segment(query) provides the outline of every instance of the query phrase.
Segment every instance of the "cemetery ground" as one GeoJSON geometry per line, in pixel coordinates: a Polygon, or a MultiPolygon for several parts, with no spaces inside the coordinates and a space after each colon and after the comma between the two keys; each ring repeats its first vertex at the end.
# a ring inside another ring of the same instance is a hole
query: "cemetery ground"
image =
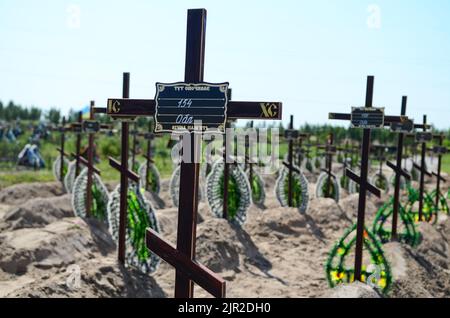
{"type": "MultiPolygon", "coordinates": [[[[173,297],[175,270],[163,261],[153,274],[143,274],[136,269],[123,267],[117,263],[116,245],[105,225],[95,220],[74,217],[69,194],[65,194],[60,182],[54,181],[50,171],[13,171],[6,166],[0,173],[2,183],[0,191],[0,297],[173,297]],[[72,280],[78,269],[81,276],[79,282],[72,280]]],[[[227,297],[332,297],[339,296],[362,297],[378,296],[373,289],[365,284],[330,289],[325,276],[325,264],[332,247],[357,218],[358,194],[347,194],[344,189],[339,204],[332,199],[314,198],[317,175],[305,172],[309,182],[310,203],[307,213],[301,215],[297,209],[281,207],[274,194],[276,175],[263,175],[267,197],[264,206],[251,205],[246,223],[241,227],[214,216],[204,199],[199,202],[196,259],[227,281],[227,297]]],[[[436,225],[422,223],[417,226],[424,239],[416,248],[402,243],[389,243],[382,246],[393,271],[393,284],[386,297],[450,297],[450,219],[442,213],[436,225]]],[[[160,154],[154,158],[162,176],[160,195],[145,193],[156,210],[161,235],[174,244],[176,239],[178,208],[174,207],[169,192],[169,178],[172,167],[165,145],[168,139],[161,139],[156,146],[160,154]]],[[[369,195],[366,213],[366,225],[370,227],[377,211],[389,197],[384,193],[380,199],[369,195]]],[[[118,184],[119,174],[107,166],[107,160],[101,160],[97,165],[102,171],[102,177],[110,191],[118,184]]],[[[54,159],[58,154],[42,145],[43,156],[54,159]]],[[[109,137],[101,137],[98,146],[100,157],[105,158],[103,142],[109,137]]],[[[209,297],[204,290],[195,286],[195,297],[209,297]]],[[[425,186],[432,191],[436,180],[427,177],[425,186]]],[[[449,156],[445,160],[445,176],[449,171],[449,156]]],[[[448,180],[441,188],[446,194],[450,184],[448,180]]],[[[341,170],[341,164],[333,164],[333,170],[341,170]]],[[[372,172],[378,171],[377,165],[373,164],[372,172]]],[[[385,167],[386,174],[392,173],[385,167]]]]}

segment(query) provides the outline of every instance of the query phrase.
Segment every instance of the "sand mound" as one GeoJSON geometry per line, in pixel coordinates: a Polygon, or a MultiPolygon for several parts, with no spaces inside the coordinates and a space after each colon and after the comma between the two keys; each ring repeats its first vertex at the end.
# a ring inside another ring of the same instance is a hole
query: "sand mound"
{"type": "Polygon", "coordinates": [[[69,218],[52,223],[46,227],[35,229],[22,229],[6,232],[0,235],[0,268],[5,272],[15,274],[22,274],[32,270],[32,266],[37,268],[46,269],[57,267],[66,266],[70,264],[95,257],[95,254],[105,255],[115,249],[115,245],[108,234],[106,226],[93,220],[88,223],[78,218],[69,218]]]}
{"type": "Polygon", "coordinates": [[[417,251],[424,256],[431,262],[435,265],[439,266],[445,269],[449,269],[450,252],[448,239],[437,230],[433,225],[423,222],[417,225],[417,229],[421,234],[422,240],[421,244],[417,247],[417,251]]]}
{"type": "Polygon", "coordinates": [[[23,203],[31,199],[38,198],[44,198],[58,196],[63,195],[65,192],[60,182],[48,182],[44,183],[30,183],[18,184],[4,189],[0,191],[0,203],[11,205],[18,205],[23,203]]]}
{"type": "MultiPolygon", "coordinates": [[[[357,194],[352,194],[341,200],[340,199],[339,205],[346,215],[348,219],[352,220],[352,222],[356,222],[357,217],[358,209],[359,194],[355,193],[357,194]]],[[[370,219],[375,217],[377,211],[380,205],[380,203],[373,204],[380,201],[372,195],[366,202],[366,219],[370,219]]]]}
{"type": "Polygon", "coordinates": [[[436,298],[441,297],[450,297],[450,272],[439,266],[431,262],[427,257],[418,250],[414,250],[408,246],[397,243],[388,243],[383,248],[389,262],[390,262],[393,274],[394,283],[389,293],[389,297],[432,297],[436,298]]]}
{"type": "Polygon", "coordinates": [[[342,234],[344,230],[351,226],[353,223],[352,219],[347,215],[347,209],[341,207],[346,207],[345,201],[338,204],[332,199],[321,198],[310,201],[310,206],[307,213],[311,218],[316,223],[318,228],[320,228],[326,238],[336,238],[338,233],[342,234]]]}
{"type": "Polygon", "coordinates": [[[380,295],[371,287],[363,283],[359,282],[355,282],[348,285],[340,285],[326,292],[322,297],[325,298],[380,298],[380,295]]]}
{"type": "Polygon", "coordinates": [[[159,297],[168,297],[151,276],[142,274],[134,269],[124,268],[117,263],[113,257],[96,259],[80,264],[80,279],[78,284],[72,271],[62,268],[52,275],[48,275],[32,281],[27,284],[5,295],[5,297],[70,297],[68,298],[93,297],[159,297]]]}
{"type": "Polygon", "coordinates": [[[11,209],[5,213],[2,219],[4,223],[0,224],[0,229],[5,230],[6,228],[12,230],[27,228],[42,227],[59,220],[65,217],[69,217],[73,216],[73,212],[71,204],[71,195],[65,195],[58,197],[42,198],[32,199],[16,208],[11,209]]]}

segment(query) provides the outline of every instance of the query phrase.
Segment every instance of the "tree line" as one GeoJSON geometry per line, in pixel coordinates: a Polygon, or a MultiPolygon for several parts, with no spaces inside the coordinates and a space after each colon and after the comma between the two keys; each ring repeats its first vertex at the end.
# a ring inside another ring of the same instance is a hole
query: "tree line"
{"type": "Polygon", "coordinates": [[[42,120],[43,114],[45,119],[55,124],[59,123],[62,117],[60,110],[56,108],[52,108],[44,113],[40,108],[33,106],[29,107],[25,107],[15,103],[11,100],[9,103],[5,104],[0,101],[0,119],[9,122],[18,120],[18,121],[22,120],[37,121],[42,120]]]}

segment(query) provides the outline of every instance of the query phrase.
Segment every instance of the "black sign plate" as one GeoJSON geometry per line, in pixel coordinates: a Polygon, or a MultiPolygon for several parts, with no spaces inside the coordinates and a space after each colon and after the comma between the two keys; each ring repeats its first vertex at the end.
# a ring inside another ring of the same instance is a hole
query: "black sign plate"
{"type": "Polygon", "coordinates": [[[96,133],[100,131],[100,123],[96,121],[89,121],[89,120],[83,122],[83,131],[86,133],[96,133]]]}
{"type": "Polygon", "coordinates": [[[446,147],[436,146],[433,148],[433,152],[438,155],[443,155],[448,153],[448,149],[446,147]]]}
{"type": "Polygon", "coordinates": [[[416,142],[421,143],[431,142],[433,138],[433,136],[431,132],[417,132],[416,135],[416,139],[415,137],[416,142]]]}
{"type": "Polygon", "coordinates": [[[384,126],[384,108],[366,107],[352,107],[351,120],[351,128],[362,128],[366,129],[383,128],[384,126]]]}
{"type": "Polygon", "coordinates": [[[298,139],[299,137],[299,132],[298,130],[294,130],[288,129],[286,130],[285,131],[285,138],[288,140],[298,139]]]}
{"type": "Polygon", "coordinates": [[[79,124],[72,124],[71,126],[72,130],[75,134],[79,134],[82,133],[82,126],[79,124]]]}
{"type": "Polygon", "coordinates": [[[166,132],[176,132],[182,130],[205,132],[206,131],[224,133],[225,128],[228,99],[228,83],[213,84],[209,83],[192,84],[179,82],[170,84],[156,83],[156,92],[155,133],[166,132]]]}
{"type": "Polygon", "coordinates": [[[153,133],[145,133],[144,135],[144,139],[149,140],[153,140],[155,136],[154,135],[153,133]]]}
{"type": "Polygon", "coordinates": [[[414,127],[414,125],[413,120],[405,118],[400,122],[392,122],[390,128],[392,132],[401,133],[409,133],[413,131],[414,127]]]}
{"type": "Polygon", "coordinates": [[[328,146],[327,149],[326,148],[328,154],[336,154],[337,152],[337,147],[335,146],[328,146]]]}

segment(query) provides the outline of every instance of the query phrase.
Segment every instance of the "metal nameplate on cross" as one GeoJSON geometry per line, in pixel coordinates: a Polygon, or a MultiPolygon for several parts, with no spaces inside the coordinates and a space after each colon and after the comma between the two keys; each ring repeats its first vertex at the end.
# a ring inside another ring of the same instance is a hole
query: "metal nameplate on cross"
{"type": "Polygon", "coordinates": [[[390,130],[395,133],[400,133],[404,134],[407,133],[411,133],[414,129],[414,123],[412,119],[408,119],[408,117],[406,117],[402,116],[401,121],[402,122],[391,123],[390,130]]]}
{"type": "Polygon", "coordinates": [[[98,121],[90,120],[85,120],[84,122],[83,120],[82,128],[83,132],[88,133],[96,133],[100,131],[100,124],[98,121]]]}
{"type": "Polygon", "coordinates": [[[418,143],[422,143],[431,142],[433,139],[433,134],[430,132],[417,132],[415,136],[415,141],[418,143]]]}
{"type": "Polygon", "coordinates": [[[155,133],[164,132],[172,133],[181,130],[224,133],[227,117],[228,91],[229,83],[221,83],[217,84],[205,83],[174,83],[172,84],[156,83],[155,129],[155,133]]]}
{"type": "Polygon", "coordinates": [[[286,140],[295,140],[299,138],[299,132],[298,130],[290,129],[286,129],[284,133],[284,136],[286,140]]]}
{"type": "Polygon", "coordinates": [[[367,129],[382,128],[384,125],[384,108],[366,107],[352,107],[351,118],[351,128],[363,128],[367,129]]]}

